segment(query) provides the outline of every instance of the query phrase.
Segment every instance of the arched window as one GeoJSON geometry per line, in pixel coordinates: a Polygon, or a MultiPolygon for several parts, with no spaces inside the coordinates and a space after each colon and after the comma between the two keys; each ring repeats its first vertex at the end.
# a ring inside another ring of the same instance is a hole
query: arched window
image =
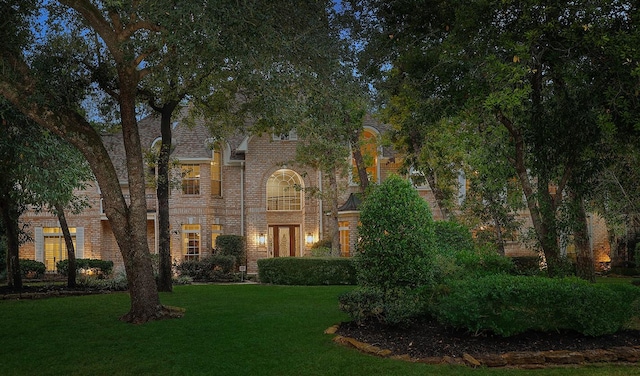
{"type": "Polygon", "coordinates": [[[284,211],[301,210],[302,194],[301,190],[302,186],[300,177],[293,171],[285,169],[281,169],[272,174],[267,183],[267,211],[284,211]]]}
{"type": "MultiPolygon", "coordinates": [[[[379,161],[378,154],[378,142],[376,133],[368,129],[364,129],[361,134],[359,139],[360,151],[367,174],[370,183],[378,183],[378,165],[379,161]]],[[[352,182],[358,184],[359,184],[359,176],[355,159],[352,156],[352,182]]]]}

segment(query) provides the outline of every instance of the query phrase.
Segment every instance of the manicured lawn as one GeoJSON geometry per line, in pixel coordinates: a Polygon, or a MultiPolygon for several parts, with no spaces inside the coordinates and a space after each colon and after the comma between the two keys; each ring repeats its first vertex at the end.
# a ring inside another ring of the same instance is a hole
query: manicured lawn
{"type": "Polygon", "coordinates": [[[174,293],[161,295],[164,304],[186,308],[186,315],[181,319],[168,320],[137,326],[120,322],[117,318],[128,310],[129,296],[122,293],[105,295],[0,302],[0,374],[7,375],[348,375],[640,375],[640,366],[596,366],[539,370],[473,369],[456,366],[431,366],[369,356],[333,343],[331,335],[322,334],[326,328],[348,318],[337,309],[337,295],[351,287],[302,287],[251,285],[198,285],[176,287],[174,293]]]}

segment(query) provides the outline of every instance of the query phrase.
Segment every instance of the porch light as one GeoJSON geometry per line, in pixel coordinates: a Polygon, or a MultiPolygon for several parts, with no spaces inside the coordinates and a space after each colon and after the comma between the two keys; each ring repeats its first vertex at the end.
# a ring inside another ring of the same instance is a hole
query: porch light
{"type": "Polygon", "coordinates": [[[306,241],[307,245],[309,245],[313,244],[314,238],[312,233],[308,233],[306,237],[306,241]]]}
{"type": "Polygon", "coordinates": [[[258,243],[260,246],[264,246],[266,243],[266,238],[264,233],[260,233],[258,237],[258,243]]]}

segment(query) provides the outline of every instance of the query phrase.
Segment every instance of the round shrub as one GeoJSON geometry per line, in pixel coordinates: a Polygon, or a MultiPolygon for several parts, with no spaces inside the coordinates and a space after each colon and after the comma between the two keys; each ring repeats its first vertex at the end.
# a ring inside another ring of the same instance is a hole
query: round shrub
{"type": "Polygon", "coordinates": [[[360,219],[358,252],[355,257],[359,285],[379,288],[385,291],[401,287],[411,288],[428,284],[432,281],[430,261],[434,244],[433,221],[430,209],[426,201],[422,199],[409,182],[397,176],[391,176],[368,195],[361,206],[360,219]]]}

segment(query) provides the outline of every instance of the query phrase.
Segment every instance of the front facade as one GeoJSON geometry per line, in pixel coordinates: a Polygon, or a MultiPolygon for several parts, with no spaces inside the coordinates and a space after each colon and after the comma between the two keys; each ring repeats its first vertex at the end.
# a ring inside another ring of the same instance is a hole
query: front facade
{"type": "MultiPolygon", "coordinates": [[[[294,131],[279,135],[234,136],[224,140],[212,139],[204,125],[189,127],[178,122],[173,125],[173,147],[171,158],[175,163],[173,188],[170,195],[171,254],[174,263],[202,258],[212,253],[216,237],[222,234],[244,236],[246,240],[247,260],[247,273],[257,273],[257,261],[262,258],[309,256],[312,243],[328,237],[328,204],[305,193],[305,188],[323,188],[323,179],[318,171],[295,164],[297,136],[294,131]]],[[[68,215],[68,220],[75,243],[76,257],[113,260],[117,268],[122,268],[122,258],[109,223],[102,210],[100,188],[94,183],[78,194],[86,196],[91,206],[78,215],[68,215]]],[[[48,271],[54,272],[56,262],[66,258],[66,250],[59,224],[55,216],[48,213],[27,212],[22,218],[34,240],[23,245],[20,250],[21,257],[44,262],[48,271]]],[[[371,163],[367,171],[372,182],[378,183],[399,169],[400,163],[389,149],[373,146],[386,128],[369,117],[365,117],[362,137],[370,142],[363,143],[371,163]]],[[[351,195],[359,189],[356,183],[345,182],[340,201],[339,223],[342,256],[353,254],[357,240],[358,211],[351,195]]],[[[158,222],[156,192],[150,183],[147,189],[147,234],[151,253],[158,253],[158,222]]],[[[127,183],[121,135],[104,136],[104,141],[119,174],[123,191],[127,197],[127,183]]],[[[159,146],[160,134],[159,119],[150,116],[139,123],[142,144],[150,153],[159,146]]],[[[442,219],[429,186],[415,188],[430,205],[435,219],[442,219]]],[[[516,241],[506,244],[511,255],[532,254],[516,241]]],[[[148,173],[151,182],[156,171],[150,163],[148,173]]]]}

